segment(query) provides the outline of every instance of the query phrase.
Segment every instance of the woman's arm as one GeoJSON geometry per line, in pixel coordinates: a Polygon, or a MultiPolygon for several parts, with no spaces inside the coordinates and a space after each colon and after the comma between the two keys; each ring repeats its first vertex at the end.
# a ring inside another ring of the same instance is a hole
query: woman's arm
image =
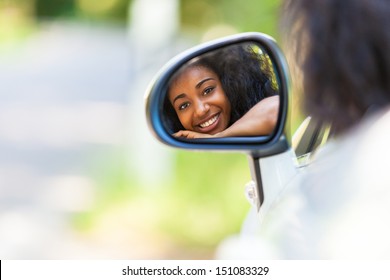
{"type": "Polygon", "coordinates": [[[274,96],[265,98],[252,107],[248,112],[229,127],[223,131],[214,135],[214,137],[222,137],[245,136],[253,136],[266,135],[271,134],[274,130],[278,118],[279,104],[279,96],[274,96]]]}

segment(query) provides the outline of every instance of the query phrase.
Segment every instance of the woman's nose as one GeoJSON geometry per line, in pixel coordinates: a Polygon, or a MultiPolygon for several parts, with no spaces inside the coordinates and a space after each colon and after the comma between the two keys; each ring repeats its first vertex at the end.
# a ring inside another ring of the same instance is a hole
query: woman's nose
{"type": "Polygon", "coordinates": [[[196,112],[194,112],[198,115],[196,116],[202,116],[206,114],[209,110],[210,108],[209,104],[205,102],[199,101],[197,104],[196,108],[196,112]]]}

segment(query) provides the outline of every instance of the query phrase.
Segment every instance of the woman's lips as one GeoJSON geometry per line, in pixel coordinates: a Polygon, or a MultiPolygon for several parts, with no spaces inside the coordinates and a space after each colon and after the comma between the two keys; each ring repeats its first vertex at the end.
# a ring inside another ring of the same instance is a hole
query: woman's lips
{"type": "Polygon", "coordinates": [[[215,123],[215,122],[218,118],[219,115],[216,115],[207,121],[198,125],[203,128],[204,128],[208,127],[214,123],[215,123]]]}
{"type": "Polygon", "coordinates": [[[203,122],[198,125],[200,132],[205,133],[209,133],[214,130],[217,126],[219,122],[220,117],[220,113],[218,113],[207,120],[203,122]]]}

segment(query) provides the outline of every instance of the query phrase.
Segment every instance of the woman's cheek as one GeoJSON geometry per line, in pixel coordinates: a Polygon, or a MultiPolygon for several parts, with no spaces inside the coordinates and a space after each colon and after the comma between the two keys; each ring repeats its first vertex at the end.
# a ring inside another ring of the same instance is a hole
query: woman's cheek
{"type": "Polygon", "coordinates": [[[191,114],[190,113],[186,111],[187,112],[181,112],[179,116],[179,119],[181,123],[185,129],[190,129],[191,126],[190,125],[192,121],[191,116],[191,114]]]}

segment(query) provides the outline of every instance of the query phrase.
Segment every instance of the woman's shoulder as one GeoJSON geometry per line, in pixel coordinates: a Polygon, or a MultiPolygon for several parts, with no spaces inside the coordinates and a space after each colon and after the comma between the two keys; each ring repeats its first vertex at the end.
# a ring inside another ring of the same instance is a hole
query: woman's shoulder
{"type": "Polygon", "coordinates": [[[318,254],[327,257],[336,257],[345,256],[354,258],[367,257],[390,257],[390,240],[386,237],[390,232],[387,222],[390,209],[390,174],[388,164],[390,157],[390,111],[384,111],[368,117],[356,127],[341,137],[333,140],[318,153],[316,158],[308,168],[302,182],[301,190],[305,201],[306,206],[302,213],[310,214],[313,228],[327,228],[327,234],[311,235],[314,239],[325,245],[318,249],[318,254]]]}

